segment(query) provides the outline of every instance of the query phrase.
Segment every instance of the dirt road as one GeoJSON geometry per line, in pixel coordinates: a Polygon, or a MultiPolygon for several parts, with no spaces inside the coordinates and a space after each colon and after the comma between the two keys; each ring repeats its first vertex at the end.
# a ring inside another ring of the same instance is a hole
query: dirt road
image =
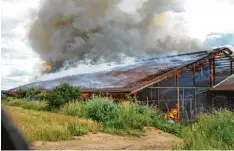
{"type": "Polygon", "coordinates": [[[54,142],[34,142],[33,144],[33,148],[43,150],[97,150],[122,150],[126,149],[131,150],[151,150],[170,149],[175,145],[182,143],[183,140],[177,137],[172,135],[153,128],[148,128],[145,136],[139,137],[141,138],[119,136],[103,133],[92,134],[88,134],[84,136],[77,137],[73,140],[54,142]]]}

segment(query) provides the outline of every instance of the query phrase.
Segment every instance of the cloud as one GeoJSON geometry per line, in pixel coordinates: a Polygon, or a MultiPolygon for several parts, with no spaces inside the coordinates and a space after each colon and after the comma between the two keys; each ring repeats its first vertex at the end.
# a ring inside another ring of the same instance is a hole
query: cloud
{"type": "Polygon", "coordinates": [[[30,73],[26,72],[27,71],[17,70],[12,70],[8,76],[9,78],[14,77],[19,77],[26,76],[30,76],[30,73]]]}
{"type": "Polygon", "coordinates": [[[185,7],[185,17],[187,21],[188,29],[189,30],[188,34],[192,37],[200,39],[204,41],[210,33],[225,33],[229,34],[230,33],[234,33],[234,22],[233,18],[234,10],[234,1],[232,0],[187,0],[185,7]]]}
{"type": "Polygon", "coordinates": [[[8,90],[17,86],[18,88],[18,86],[26,84],[28,81],[27,79],[30,77],[27,76],[21,76],[17,77],[11,78],[6,78],[2,77],[1,80],[1,89],[4,90],[8,90]]]}
{"type": "Polygon", "coordinates": [[[2,89],[7,89],[15,87],[29,82],[36,72],[37,73],[39,68],[38,63],[40,60],[37,54],[33,52],[30,45],[29,45],[27,33],[28,26],[31,21],[31,17],[30,10],[35,9],[36,11],[38,1],[36,0],[30,1],[32,0],[12,0],[8,1],[1,1],[1,7],[2,11],[1,16],[1,85],[2,89]]]}

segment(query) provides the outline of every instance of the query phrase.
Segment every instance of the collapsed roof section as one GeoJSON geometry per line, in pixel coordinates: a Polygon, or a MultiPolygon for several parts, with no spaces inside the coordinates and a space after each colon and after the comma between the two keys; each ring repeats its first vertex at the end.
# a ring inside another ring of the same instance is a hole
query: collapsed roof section
{"type": "MultiPolygon", "coordinates": [[[[39,90],[43,89],[50,90],[54,88],[58,85],[62,83],[67,83],[74,86],[79,86],[83,92],[121,92],[134,93],[148,86],[172,76],[181,72],[188,69],[203,63],[215,57],[215,55],[223,54],[233,60],[232,56],[232,51],[228,48],[224,47],[211,50],[177,55],[158,58],[137,62],[133,65],[122,67],[116,68],[110,71],[102,72],[98,72],[89,74],[73,75],[62,78],[46,81],[40,81],[28,84],[20,87],[20,88],[25,89],[33,87],[39,90]]],[[[16,88],[9,90],[10,91],[16,91],[16,88]]]]}
{"type": "Polygon", "coordinates": [[[234,74],[230,76],[218,84],[214,86],[211,90],[212,91],[234,91],[234,74]]]}

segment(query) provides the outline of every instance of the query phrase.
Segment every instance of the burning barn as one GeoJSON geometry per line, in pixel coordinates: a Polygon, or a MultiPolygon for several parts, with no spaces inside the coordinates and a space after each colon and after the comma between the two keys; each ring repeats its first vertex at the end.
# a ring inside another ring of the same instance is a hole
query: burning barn
{"type": "MultiPolygon", "coordinates": [[[[26,89],[32,87],[34,87],[39,90],[43,89],[50,90],[62,83],[67,83],[74,86],[78,86],[81,88],[83,97],[89,97],[93,94],[99,94],[108,95],[123,100],[126,95],[128,94],[134,97],[135,101],[142,103],[145,103],[156,106],[163,110],[169,111],[171,109],[178,107],[182,115],[179,116],[188,118],[210,106],[206,101],[206,91],[225,79],[233,73],[233,60],[232,51],[228,48],[224,47],[211,50],[183,54],[171,56],[156,58],[139,62],[133,65],[117,68],[110,71],[87,74],[69,76],[48,81],[40,81],[21,86],[22,89],[26,89]]],[[[13,89],[8,91],[13,93],[17,89],[13,89]]]]}
{"type": "Polygon", "coordinates": [[[232,110],[233,108],[234,110],[234,74],[232,75],[216,85],[208,91],[207,100],[211,102],[209,103],[213,105],[212,106],[220,108],[224,107],[224,108],[232,110]]]}

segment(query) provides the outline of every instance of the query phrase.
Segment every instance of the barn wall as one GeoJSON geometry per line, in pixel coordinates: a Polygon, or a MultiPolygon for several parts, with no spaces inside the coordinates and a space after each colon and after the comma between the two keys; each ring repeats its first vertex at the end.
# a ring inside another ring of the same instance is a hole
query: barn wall
{"type": "Polygon", "coordinates": [[[234,69],[234,65],[231,65],[232,63],[228,57],[224,55],[218,55],[212,59],[207,61],[202,64],[197,65],[192,69],[188,69],[178,74],[178,84],[179,88],[177,87],[176,82],[176,76],[174,75],[167,79],[154,84],[142,90],[137,93],[137,100],[149,104],[155,105],[160,108],[164,109],[168,107],[170,108],[174,108],[177,101],[177,97],[179,94],[180,105],[189,110],[194,110],[198,107],[205,107],[209,110],[211,106],[207,103],[206,98],[206,91],[211,87],[217,84],[226,78],[233,73],[234,69]]]}

